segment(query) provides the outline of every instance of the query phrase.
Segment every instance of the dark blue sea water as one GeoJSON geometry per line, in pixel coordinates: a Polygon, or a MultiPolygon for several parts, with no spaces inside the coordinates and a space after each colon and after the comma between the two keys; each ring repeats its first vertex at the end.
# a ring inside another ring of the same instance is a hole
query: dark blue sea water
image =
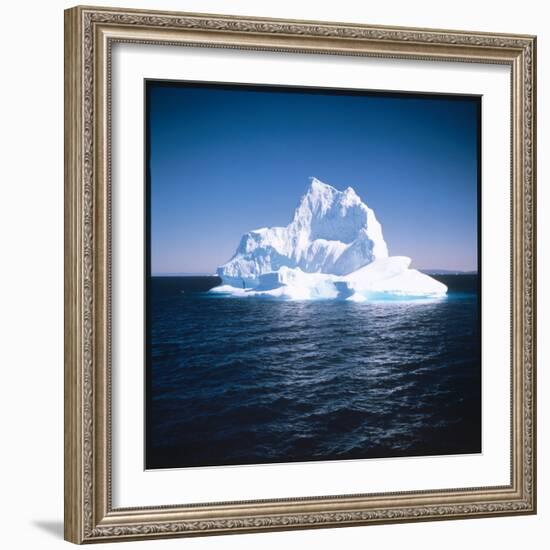
{"type": "Polygon", "coordinates": [[[416,302],[355,303],[335,301],[297,302],[215,296],[203,292],[215,283],[214,278],[154,277],[150,280],[149,301],[150,309],[147,390],[146,468],[155,468],[271,463],[279,462],[472,453],[481,452],[481,381],[478,282],[476,275],[451,275],[436,277],[450,286],[447,299],[416,302]]]}

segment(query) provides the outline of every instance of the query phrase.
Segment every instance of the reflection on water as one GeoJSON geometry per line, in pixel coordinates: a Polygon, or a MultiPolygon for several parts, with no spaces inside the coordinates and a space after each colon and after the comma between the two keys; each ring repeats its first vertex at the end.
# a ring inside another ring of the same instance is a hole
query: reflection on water
{"type": "Polygon", "coordinates": [[[184,280],[152,278],[149,388],[147,407],[147,468],[154,468],[466,453],[480,452],[481,395],[477,279],[461,280],[444,300],[363,303],[343,302],[291,302],[215,297],[205,293],[189,293],[184,280]]]}

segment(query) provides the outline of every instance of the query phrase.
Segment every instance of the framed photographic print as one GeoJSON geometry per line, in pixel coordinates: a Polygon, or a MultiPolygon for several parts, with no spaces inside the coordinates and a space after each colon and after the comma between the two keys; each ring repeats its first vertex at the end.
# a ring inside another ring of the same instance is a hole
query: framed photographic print
{"type": "Polygon", "coordinates": [[[527,36],[80,7],[65,11],[66,360],[65,365],[65,537],[76,543],[535,513],[536,508],[535,413],[535,37],[527,36]]]}

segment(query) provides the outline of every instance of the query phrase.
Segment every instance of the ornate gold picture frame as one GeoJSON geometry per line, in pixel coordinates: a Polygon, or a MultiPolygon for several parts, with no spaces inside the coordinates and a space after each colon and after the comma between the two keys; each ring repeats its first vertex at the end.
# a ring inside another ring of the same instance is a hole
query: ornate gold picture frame
{"type": "Polygon", "coordinates": [[[536,127],[535,108],[536,38],[532,36],[372,26],[89,7],[74,7],[65,12],[65,526],[65,540],[83,543],[219,534],[527,514],[536,513],[536,416],[535,412],[536,288],[536,184],[536,127]],[[112,407],[111,268],[112,262],[111,229],[114,213],[111,202],[111,131],[112,47],[118,43],[128,43],[326,55],[505,65],[510,69],[511,157],[510,180],[501,184],[511,188],[511,269],[510,484],[495,486],[358,494],[205,503],[188,503],[183,493],[181,503],[129,508],[114,508],[112,497],[112,407]]]}

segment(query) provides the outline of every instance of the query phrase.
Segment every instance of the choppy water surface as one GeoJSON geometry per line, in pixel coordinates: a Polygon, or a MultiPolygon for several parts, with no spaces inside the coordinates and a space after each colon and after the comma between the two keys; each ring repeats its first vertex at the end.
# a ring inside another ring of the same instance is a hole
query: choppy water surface
{"type": "Polygon", "coordinates": [[[299,302],[228,298],[198,292],[200,279],[152,277],[149,364],[148,369],[146,451],[148,468],[249,464],[317,460],[330,460],[481,452],[481,383],[479,317],[476,275],[438,277],[450,287],[446,299],[414,302],[355,303],[334,301],[299,302]]]}

